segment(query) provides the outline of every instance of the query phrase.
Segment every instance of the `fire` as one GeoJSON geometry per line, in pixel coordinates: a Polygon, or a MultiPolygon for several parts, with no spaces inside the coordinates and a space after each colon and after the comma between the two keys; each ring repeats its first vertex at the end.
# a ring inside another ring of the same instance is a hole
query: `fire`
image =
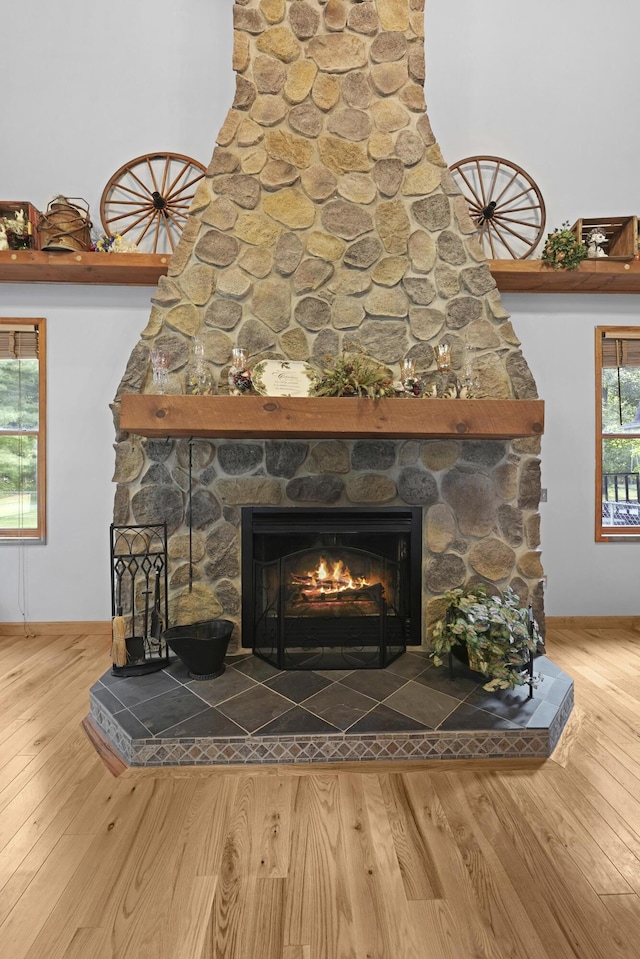
{"type": "Polygon", "coordinates": [[[309,596],[314,588],[322,595],[338,593],[347,590],[354,590],[366,588],[369,584],[365,577],[353,577],[347,566],[340,560],[329,564],[325,558],[321,557],[316,570],[307,571],[306,575],[309,585],[313,588],[308,592],[309,596]]]}

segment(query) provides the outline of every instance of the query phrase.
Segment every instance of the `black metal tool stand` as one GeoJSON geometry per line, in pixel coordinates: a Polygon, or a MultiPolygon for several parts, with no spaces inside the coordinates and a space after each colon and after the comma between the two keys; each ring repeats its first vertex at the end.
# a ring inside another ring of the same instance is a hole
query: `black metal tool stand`
{"type": "Polygon", "coordinates": [[[125,620],[125,638],[127,650],[127,662],[123,665],[112,665],[112,674],[122,676],[141,675],[159,670],[170,664],[171,660],[168,648],[162,637],[162,631],[168,627],[168,594],[167,533],[166,524],[118,526],[111,524],[111,587],[112,617],[118,610],[125,620]]]}

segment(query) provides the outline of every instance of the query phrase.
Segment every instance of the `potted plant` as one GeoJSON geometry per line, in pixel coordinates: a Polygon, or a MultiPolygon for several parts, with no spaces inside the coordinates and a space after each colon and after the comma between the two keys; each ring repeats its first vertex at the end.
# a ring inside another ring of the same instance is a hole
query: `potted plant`
{"type": "Polygon", "coordinates": [[[449,653],[469,663],[470,668],[483,674],[487,679],[483,686],[485,690],[510,689],[530,682],[529,665],[540,641],[539,629],[529,609],[520,606],[517,594],[508,586],[502,596],[490,595],[486,586],[481,583],[472,587],[454,589],[445,594],[446,608],[442,617],[433,624],[431,634],[432,658],[435,665],[442,665],[449,653]]]}
{"type": "Polygon", "coordinates": [[[568,220],[560,227],[547,235],[544,247],[541,256],[541,260],[554,269],[562,269],[571,270],[576,269],[587,256],[588,251],[586,246],[578,236],[570,229],[568,220]]]}

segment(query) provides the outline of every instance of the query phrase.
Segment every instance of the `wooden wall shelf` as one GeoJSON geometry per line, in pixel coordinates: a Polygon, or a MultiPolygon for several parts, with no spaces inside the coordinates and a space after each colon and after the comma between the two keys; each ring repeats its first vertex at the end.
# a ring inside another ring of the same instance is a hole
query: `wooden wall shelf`
{"type": "Polygon", "coordinates": [[[109,285],[155,286],[160,276],[167,273],[170,258],[170,254],[111,254],[88,252],[69,253],[26,250],[28,251],[0,251],[0,282],[56,282],[109,285]]]}
{"type": "MultiPolygon", "coordinates": [[[[0,282],[54,282],[113,285],[155,286],[160,276],[167,273],[171,254],[48,253],[41,251],[0,251],[0,282]]],[[[501,293],[640,293],[640,260],[622,261],[603,258],[583,262],[575,271],[556,271],[537,260],[489,260],[489,266],[501,293]]]]}
{"type": "Polygon", "coordinates": [[[389,398],[377,400],[341,398],[240,396],[203,396],[136,394],[124,394],[121,398],[120,425],[122,430],[149,437],[284,438],[323,438],[504,439],[542,435],[544,426],[544,404],[542,400],[464,400],[389,398]]]}
{"type": "Polygon", "coordinates": [[[625,261],[602,258],[584,261],[574,271],[555,270],[538,260],[489,260],[489,267],[501,293],[588,293],[611,294],[640,294],[640,260],[636,259],[625,261]]]}

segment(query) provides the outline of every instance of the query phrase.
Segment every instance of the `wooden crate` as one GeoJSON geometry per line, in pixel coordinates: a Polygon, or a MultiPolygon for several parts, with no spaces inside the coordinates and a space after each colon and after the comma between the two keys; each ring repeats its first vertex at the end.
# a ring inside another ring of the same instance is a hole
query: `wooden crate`
{"type": "Polygon", "coordinates": [[[31,224],[30,243],[30,249],[36,250],[40,248],[40,236],[37,229],[41,216],[40,212],[28,201],[0,201],[0,219],[13,219],[17,211],[23,210],[25,215],[27,222],[31,224]]]}
{"type": "Polygon", "coordinates": [[[618,260],[631,260],[636,257],[638,246],[638,220],[637,216],[621,217],[581,218],[572,226],[572,232],[588,245],[588,237],[592,229],[597,228],[608,238],[603,248],[609,259],[618,260]]]}

